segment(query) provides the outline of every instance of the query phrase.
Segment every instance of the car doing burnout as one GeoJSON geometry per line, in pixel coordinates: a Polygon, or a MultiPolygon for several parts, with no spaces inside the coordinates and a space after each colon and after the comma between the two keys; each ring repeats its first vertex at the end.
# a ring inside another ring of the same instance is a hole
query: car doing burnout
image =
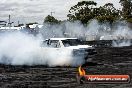
{"type": "Polygon", "coordinates": [[[62,49],[67,51],[68,49],[69,51],[72,50],[72,55],[74,56],[78,56],[76,57],[80,56],[84,56],[83,57],[85,60],[88,59],[88,55],[91,55],[96,54],[95,48],[93,46],[87,45],[83,45],[83,42],[76,38],[49,38],[51,39],[46,39],[46,41],[44,41],[44,45],[45,43],[47,47],[48,46],[50,48],[58,50],[62,49]]]}

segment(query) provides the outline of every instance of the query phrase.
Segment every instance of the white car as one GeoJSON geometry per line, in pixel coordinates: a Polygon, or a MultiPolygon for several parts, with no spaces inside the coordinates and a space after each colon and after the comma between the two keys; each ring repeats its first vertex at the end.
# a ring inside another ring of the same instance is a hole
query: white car
{"type": "Polygon", "coordinates": [[[74,38],[49,38],[51,39],[46,39],[46,41],[44,41],[44,44],[47,44],[44,46],[48,46],[49,49],[49,47],[53,49],[51,50],[55,49],[58,50],[58,51],[63,49],[63,50],[67,51],[70,50],[68,51],[72,50],[73,52],[72,51],[73,54],[71,55],[79,57],[77,56],[83,56],[85,60],[88,59],[88,55],[91,55],[96,54],[95,48],[93,46],[87,45],[83,45],[82,41],[78,40],[80,39],[74,38]]]}

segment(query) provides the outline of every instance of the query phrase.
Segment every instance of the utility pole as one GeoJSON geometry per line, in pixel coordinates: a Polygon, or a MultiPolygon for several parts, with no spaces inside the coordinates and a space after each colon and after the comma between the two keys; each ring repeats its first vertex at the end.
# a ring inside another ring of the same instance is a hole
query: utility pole
{"type": "Polygon", "coordinates": [[[11,26],[11,21],[10,23],[11,16],[9,14],[9,21],[8,24],[10,28],[11,26]]]}
{"type": "Polygon", "coordinates": [[[19,25],[19,20],[18,22],[18,27],[19,25]]]}
{"type": "Polygon", "coordinates": [[[15,22],[11,22],[11,15],[9,15],[9,19],[8,26],[11,27],[12,23],[13,23],[15,22]]]}
{"type": "Polygon", "coordinates": [[[56,14],[54,13],[56,12],[51,12],[51,16],[54,14],[52,13],[56,14]]]}

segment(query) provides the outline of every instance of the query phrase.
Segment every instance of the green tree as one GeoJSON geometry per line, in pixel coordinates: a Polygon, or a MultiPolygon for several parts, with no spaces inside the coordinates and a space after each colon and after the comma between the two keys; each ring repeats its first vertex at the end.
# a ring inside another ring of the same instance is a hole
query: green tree
{"type": "Polygon", "coordinates": [[[94,14],[94,6],[98,5],[97,4],[96,2],[92,1],[80,1],[82,2],[78,2],[77,5],[76,5],[72,7],[71,8],[69,11],[70,15],[69,13],[67,16],[68,17],[70,21],[74,21],[79,20],[84,24],[88,24],[86,23],[91,19],[93,19],[95,15],[94,14]]]}
{"type": "Polygon", "coordinates": [[[95,18],[101,22],[105,22],[106,21],[112,23],[116,20],[120,18],[120,10],[117,10],[112,3],[106,3],[105,5],[98,8],[98,12],[96,16],[97,17],[95,18]]]}
{"type": "Polygon", "coordinates": [[[52,16],[48,15],[46,18],[45,16],[44,23],[55,24],[59,23],[61,22],[52,16]]]}
{"type": "Polygon", "coordinates": [[[120,0],[121,5],[123,6],[122,10],[122,14],[125,19],[132,18],[132,0],[120,0]]]}

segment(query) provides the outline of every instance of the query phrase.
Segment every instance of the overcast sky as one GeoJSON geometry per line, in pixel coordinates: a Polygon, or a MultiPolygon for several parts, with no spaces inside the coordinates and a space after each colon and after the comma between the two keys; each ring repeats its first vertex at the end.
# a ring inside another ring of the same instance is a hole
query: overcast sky
{"type": "MultiPolygon", "coordinates": [[[[4,20],[7,21],[8,19],[8,15],[10,14],[13,22],[14,20],[17,24],[18,19],[21,23],[24,22],[22,23],[33,22],[37,22],[42,23],[44,19],[44,17],[50,14],[52,13],[50,12],[56,12],[52,15],[58,19],[62,20],[67,19],[68,9],[69,11],[70,7],[76,4],[78,4],[76,3],[83,0],[0,0],[0,20],[4,20]]],[[[95,1],[98,3],[98,6],[103,5],[108,2],[113,3],[116,8],[120,8],[121,7],[119,3],[119,0],[92,0],[95,1]]],[[[91,0],[86,0],[89,1],[91,0]]]]}

